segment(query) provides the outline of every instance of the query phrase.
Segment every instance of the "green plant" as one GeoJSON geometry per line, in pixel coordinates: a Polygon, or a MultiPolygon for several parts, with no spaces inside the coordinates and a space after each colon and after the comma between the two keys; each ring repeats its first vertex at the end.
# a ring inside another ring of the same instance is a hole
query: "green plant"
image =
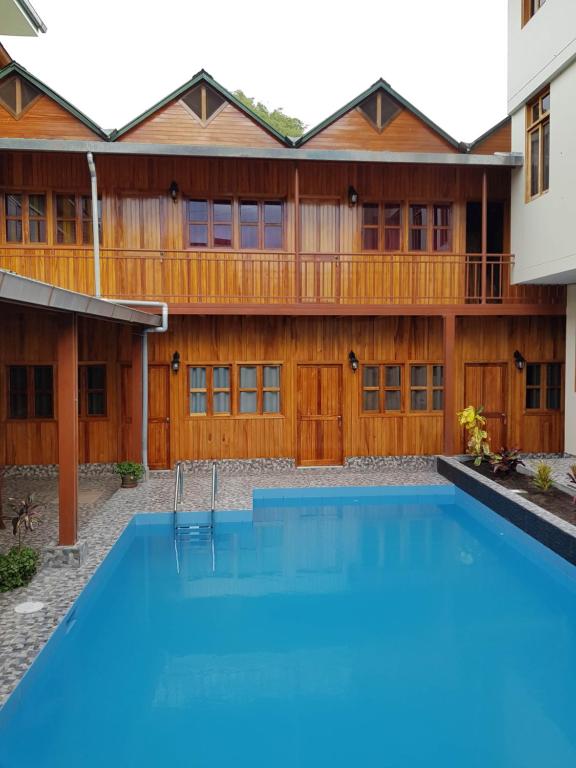
{"type": "Polygon", "coordinates": [[[12,524],[13,534],[18,536],[18,547],[21,547],[21,540],[22,532],[25,532],[34,530],[35,524],[40,513],[44,510],[44,506],[35,500],[35,495],[32,492],[23,499],[17,500],[13,498],[9,499],[11,505],[16,514],[12,519],[12,524]]]}
{"type": "Polygon", "coordinates": [[[486,419],[482,416],[483,406],[477,408],[471,405],[456,414],[460,425],[465,427],[468,433],[467,452],[474,457],[474,465],[478,466],[491,455],[488,434],[485,429],[486,419]]]}
{"type": "Polygon", "coordinates": [[[499,453],[490,454],[489,461],[495,474],[500,473],[506,474],[516,471],[518,465],[526,466],[520,457],[520,449],[516,448],[509,449],[501,448],[499,453]]]}
{"type": "Polygon", "coordinates": [[[0,592],[6,592],[28,584],[36,573],[39,559],[39,554],[35,549],[28,547],[22,547],[18,546],[13,548],[6,554],[0,556],[0,592]]]}
{"type": "Polygon", "coordinates": [[[553,484],[552,475],[552,467],[544,462],[539,462],[536,468],[535,475],[532,481],[533,485],[541,491],[545,492],[549,491],[553,484]]]}
{"type": "Polygon", "coordinates": [[[127,461],[116,463],[114,470],[120,477],[127,477],[135,480],[139,480],[143,477],[144,471],[143,464],[127,461]]]}
{"type": "MultiPolygon", "coordinates": [[[[570,466],[569,471],[567,474],[570,483],[576,485],[576,464],[574,464],[570,466]]],[[[576,504],[576,496],[574,496],[573,499],[573,503],[576,504]]]]}

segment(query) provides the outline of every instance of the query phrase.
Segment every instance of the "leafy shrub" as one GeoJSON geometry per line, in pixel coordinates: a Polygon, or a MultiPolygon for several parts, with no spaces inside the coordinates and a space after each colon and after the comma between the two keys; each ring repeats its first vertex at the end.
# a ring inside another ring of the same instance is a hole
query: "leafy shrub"
{"type": "Polygon", "coordinates": [[[0,592],[6,592],[28,584],[36,573],[39,560],[39,553],[35,549],[28,547],[14,547],[6,555],[0,555],[0,592]]]}
{"type": "MultiPolygon", "coordinates": [[[[574,465],[571,465],[569,470],[567,474],[568,479],[571,484],[576,485],[576,464],[572,464],[574,465]]],[[[573,499],[573,503],[576,504],[576,496],[574,496],[573,499]]]]}
{"type": "Polygon", "coordinates": [[[535,475],[532,481],[533,485],[541,491],[545,492],[549,491],[553,484],[552,475],[552,467],[544,462],[541,462],[537,465],[535,475]]]}
{"type": "Polygon", "coordinates": [[[501,448],[499,453],[492,454],[489,459],[489,462],[495,474],[499,473],[506,474],[516,471],[519,464],[525,466],[524,462],[520,459],[520,449],[516,448],[510,449],[501,448]]]}
{"type": "Polygon", "coordinates": [[[486,418],[482,416],[483,406],[476,408],[470,405],[463,410],[457,413],[458,420],[460,425],[465,427],[468,433],[467,452],[475,457],[474,462],[475,466],[480,465],[484,459],[488,459],[491,453],[487,431],[484,428],[486,424],[486,418]]]}
{"type": "Polygon", "coordinates": [[[140,481],[144,473],[144,468],[142,464],[128,461],[124,461],[116,464],[114,469],[115,473],[122,477],[126,476],[140,481]]]}

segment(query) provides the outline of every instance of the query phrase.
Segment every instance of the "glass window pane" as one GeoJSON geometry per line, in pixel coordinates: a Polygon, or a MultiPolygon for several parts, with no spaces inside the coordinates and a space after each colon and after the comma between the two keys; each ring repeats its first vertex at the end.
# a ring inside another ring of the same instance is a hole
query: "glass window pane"
{"type": "Polygon", "coordinates": [[[10,366],[9,373],[9,418],[27,418],[28,414],[27,397],[27,368],[24,366],[10,366]]]}
{"type": "Polygon", "coordinates": [[[546,408],[550,410],[559,410],[561,405],[561,392],[559,388],[553,388],[551,389],[547,389],[546,398],[546,408]]]}
{"type": "Polygon", "coordinates": [[[245,248],[256,249],[259,247],[258,238],[258,227],[251,225],[241,225],[241,248],[245,248]]]}
{"type": "Polygon", "coordinates": [[[536,409],[540,408],[540,389],[526,389],[526,409],[536,409]]]}
{"type": "Polygon", "coordinates": [[[87,367],[86,379],[87,377],[87,385],[88,389],[105,389],[106,366],[102,365],[91,365],[87,367]]]}
{"type": "Polygon", "coordinates": [[[432,383],[434,387],[439,387],[443,386],[444,382],[443,377],[444,379],[444,367],[441,365],[436,365],[432,367],[432,383]]]}
{"type": "Polygon", "coordinates": [[[45,217],[46,209],[46,195],[29,195],[29,213],[31,217],[45,217]]]}
{"type": "Polygon", "coordinates": [[[409,221],[411,226],[427,226],[427,206],[423,205],[410,205],[409,212],[410,210],[410,217],[409,221]]]}
{"type": "Polygon", "coordinates": [[[384,208],[384,220],[386,226],[390,226],[399,227],[401,223],[401,208],[399,204],[386,204],[384,208]]]}
{"type": "Polygon", "coordinates": [[[542,111],[547,113],[550,109],[550,93],[549,93],[542,97],[542,111]]]}
{"type": "Polygon", "coordinates": [[[280,387],[280,366],[264,366],[263,373],[263,387],[280,387]]]}
{"type": "Polygon", "coordinates": [[[266,202],[264,205],[264,222],[268,224],[276,224],[280,225],[282,222],[282,202],[266,202]]]}
{"type": "Polygon", "coordinates": [[[240,221],[244,223],[258,223],[258,206],[257,202],[253,201],[242,201],[240,204],[240,221]]]}
{"type": "Polygon", "coordinates": [[[240,392],[240,396],[239,409],[240,413],[257,413],[257,392],[240,392]]]}
{"type": "Polygon", "coordinates": [[[26,81],[20,77],[21,91],[21,105],[23,110],[40,95],[39,91],[33,86],[26,81]]]}
{"type": "Polygon", "coordinates": [[[105,416],[105,396],[103,392],[89,392],[87,400],[87,414],[90,416],[105,416]]]}
{"type": "Polygon", "coordinates": [[[240,366],[240,388],[245,389],[255,389],[257,385],[257,368],[254,366],[240,366]]]}
{"type": "Polygon", "coordinates": [[[203,414],[206,413],[207,397],[206,393],[202,392],[194,392],[190,394],[190,412],[194,414],[195,413],[199,413],[203,414]]]}
{"type": "Polygon", "coordinates": [[[58,218],[74,218],[76,214],[75,196],[67,195],[56,195],[56,212],[58,218]]]}
{"type": "Polygon", "coordinates": [[[189,371],[190,389],[206,389],[206,367],[191,367],[189,371]]]}
{"type": "Polygon", "coordinates": [[[280,392],[271,392],[267,391],[263,393],[263,409],[264,413],[279,413],[280,407],[280,392]]]}
{"type": "Polygon", "coordinates": [[[229,367],[222,367],[218,366],[213,368],[213,387],[217,389],[222,388],[230,388],[230,371],[229,367]]]}
{"type": "Polygon", "coordinates": [[[53,385],[53,371],[52,366],[34,366],[34,385],[36,389],[52,391],[53,385]]]}
{"type": "Polygon", "coordinates": [[[14,76],[5,81],[0,84],[0,98],[9,109],[14,113],[16,113],[16,82],[17,78],[14,76]]]}
{"type": "Polygon", "coordinates": [[[362,243],[363,250],[378,250],[378,228],[373,228],[371,229],[363,229],[362,236],[363,234],[363,245],[362,243]]]}
{"type": "Polygon", "coordinates": [[[366,387],[377,387],[379,384],[379,366],[363,366],[363,385],[366,387]]]}
{"type": "Polygon", "coordinates": [[[425,251],[427,246],[427,229],[412,229],[410,231],[409,250],[416,251],[425,251]]]}
{"type": "Polygon", "coordinates": [[[9,418],[14,419],[26,419],[28,415],[27,395],[26,392],[12,392],[11,390],[9,401],[9,418]]]}
{"type": "Polygon", "coordinates": [[[541,383],[541,364],[528,364],[526,371],[527,380],[527,385],[532,386],[539,386],[541,383]]]}
{"type": "Polygon", "coordinates": [[[29,236],[30,242],[46,242],[46,222],[43,220],[30,220],[29,225],[29,236]]]}
{"type": "Polygon", "coordinates": [[[444,204],[440,205],[434,205],[434,225],[438,227],[451,227],[451,205],[444,204]]]}
{"type": "Polygon", "coordinates": [[[416,411],[423,411],[427,410],[427,390],[411,390],[411,410],[416,411]]]}
{"type": "Polygon", "coordinates": [[[530,135],[530,192],[532,196],[538,194],[539,190],[539,130],[535,130],[530,135]]]}
{"type": "Polygon", "coordinates": [[[64,244],[76,244],[76,224],[75,220],[70,220],[68,221],[59,221],[57,224],[57,242],[64,244]]]}
{"type": "Polygon", "coordinates": [[[21,220],[6,220],[6,238],[8,242],[22,242],[22,224],[21,220]]]}
{"type": "Polygon", "coordinates": [[[189,226],[189,242],[191,246],[202,246],[206,247],[208,244],[208,229],[207,225],[198,225],[194,224],[189,226]]]}
{"type": "Polygon", "coordinates": [[[532,106],[531,111],[531,118],[532,123],[537,121],[538,120],[540,115],[539,108],[539,104],[538,102],[532,106]]]}
{"type": "Polygon", "coordinates": [[[435,229],[433,235],[433,247],[434,251],[446,251],[450,250],[451,232],[447,229],[435,229]]]}
{"type": "Polygon", "coordinates": [[[412,365],[411,368],[411,386],[427,386],[427,366],[423,365],[412,365]]]}
{"type": "Polygon", "coordinates": [[[557,363],[547,364],[547,387],[560,387],[561,383],[561,365],[557,363]]]}
{"type": "Polygon", "coordinates": [[[550,154],[550,125],[548,121],[543,127],[542,147],[543,153],[543,179],[542,186],[543,190],[549,190],[550,154]]]}
{"type": "Polygon", "coordinates": [[[198,86],[183,97],[183,100],[188,107],[198,116],[196,117],[202,118],[202,114],[201,105],[202,101],[201,86],[198,86]]]}
{"type": "Polygon", "coordinates": [[[363,225],[378,225],[379,215],[379,209],[378,204],[368,203],[363,205],[363,225]]]}
{"type": "Polygon", "coordinates": [[[433,403],[432,408],[435,411],[439,411],[443,410],[443,390],[434,390],[432,394],[432,399],[433,403]]]}
{"type": "Polygon", "coordinates": [[[35,418],[52,418],[53,414],[53,399],[51,393],[37,392],[35,395],[35,418]]]}
{"type": "Polygon", "coordinates": [[[214,113],[224,102],[223,97],[212,89],[206,86],[206,119],[210,118],[214,113]]]}
{"type": "Polygon", "coordinates": [[[385,395],[385,411],[399,411],[401,408],[401,399],[399,390],[394,390],[390,391],[386,391],[384,397],[385,395]]]}
{"type": "Polygon", "coordinates": [[[5,196],[6,204],[6,214],[11,217],[22,217],[22,196],[20,195],[9,194],[5,196]]]}
{"type": "Polygon", "coordinates": [[[213,396],[213,407],[214,413],[230,413],[230,392],[215,392],[213,396]]]}
{"type": "Polygon", "coordinates": [[[282,248],[282,228],[274,225],[275,226],[265,226],[264,233],[264,248],[269,249],[278,249],[282,248]]]}
{"type": "Polygon", "coordinates": [[[227,224],[219,224],[214,226],[214,246],[226,247],[230,247],[232,243],[232,230],[231,225],[227,224]]]}
{"type": "Polygon", "coordinates": [[[208,222],[208,202],[205,200],[190,200],[188,203],[188,220],[196,222],[208,222]]]}
{"type": "Polygon", "coordinates": [[[374,93],[369,97],[362,102],[360,106],[360,110],[366,115],[371,122],[375,125],[377,124],[377,98],[378,94],[374,93]]]}
{"type": "Polygon", "coordinates": [[[379,410],[379,391],[363,391],[363,411],[378,412],[379,410]]]}
{"type": "Polygon", "coordinates": [[[213,216],[215,222],[230,222],[232,218],[232,205],[230,201],[215,201],[213,205],[213,216]]]}
{"type": "Polygon", "coordinates": [[[10,366],[9,375],[10,389],[27,390],[27,370],[26,366],[10,366]]]}
{"type": "Polygon", "coordinates": [[[384,247],[386,251],[399,251],[401,243],[400,242],[400,229],[392,229],[388,228],[385,229],[384,242],[384,247]]]}
{"type": "Polygon", "coordinates": [[[401,381],[400,366],[385,366],[385,386],[388,387],[400,386],[401,381]]]}

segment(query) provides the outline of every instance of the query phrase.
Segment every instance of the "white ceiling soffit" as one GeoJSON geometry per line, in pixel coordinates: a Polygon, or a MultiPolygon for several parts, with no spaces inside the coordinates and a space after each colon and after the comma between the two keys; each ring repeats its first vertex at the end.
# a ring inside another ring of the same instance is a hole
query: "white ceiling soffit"
{"type": "Polygon", "coordinates": [[[46,26],[42,20],[38,15],[28,0],[0,0],[0,34],[12,36],[37,36],[42,32],[46,32],[46,26]]]}

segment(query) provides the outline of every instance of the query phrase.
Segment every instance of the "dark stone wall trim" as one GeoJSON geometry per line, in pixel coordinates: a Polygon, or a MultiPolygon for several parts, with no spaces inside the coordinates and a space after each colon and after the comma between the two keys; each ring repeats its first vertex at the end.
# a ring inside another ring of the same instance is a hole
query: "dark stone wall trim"
{"type": "Polygon", "coordinates": [[[540,542],[572,564],[576,566],[576,527],[551,514],[537,505],[512,493],[507,489],[503,489],[490,479],[482,476],[465,466],[457,458],[439,456],[437,460],[437,471],[455,485],[540,542]]]}

